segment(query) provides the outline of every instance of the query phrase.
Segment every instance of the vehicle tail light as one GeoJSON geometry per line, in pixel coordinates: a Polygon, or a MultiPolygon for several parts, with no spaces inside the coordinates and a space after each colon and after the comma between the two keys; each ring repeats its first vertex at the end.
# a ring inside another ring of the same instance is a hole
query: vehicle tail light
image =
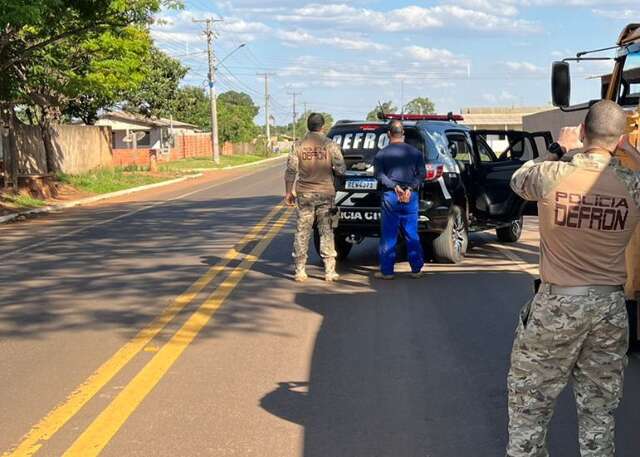
{"type": "Polygon", "coordinates": [[[438,179],[444,175],[444,165],[440,165],[426,164],[426,172],[425,181],[434,181],[438,179]]]}

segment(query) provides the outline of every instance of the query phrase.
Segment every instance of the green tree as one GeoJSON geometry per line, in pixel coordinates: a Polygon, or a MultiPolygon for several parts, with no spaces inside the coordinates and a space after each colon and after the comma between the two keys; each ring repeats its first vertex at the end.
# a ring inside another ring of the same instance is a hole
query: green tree
{"type": "Polygon", "coordinates": [[[16,123],[16,106],[23,105],[34,108],[42,127],[47,159],[47,171],[55,171],[54,149],[50,136],[49,125],[62,118],[63,112],[70,103],[86,95],[94,102],[98,95],[105,95],[100,88],[108,87],[115,92],[122,89],[111,85],[121,86],[135,80],[136,75],[123,76],[120,71],[135,61],[125,54],[131,49],[118,49],[118,40],[130,39],[135,30],[146,32],[143,28],[150,23],[152,15],[166,2],[159,0],[42,0],[35,1],[18,0],[0,0],[0,108],[2,116],[11,127],[16,123]],[[103,55],[105,45],[108,52],[112,52],[111,59],[103,55]],[[118,77],[126,81],[116,81],[118,77]]]}
{"type": "Polygon", "coordinates": [[[211,126],[210,107],[209,99],[203,88],[194,86],[186,86],[178,89],[173,107],[173,115],[174,119],[192,124],[197,126],[204,130],[210,130],[211,126]]]}
{"type": "MultiPolygon", "coordinates": [[[[307,118],[311,112],[303,113],[297,121],[296,124],[296,137],[299,138],[306,134],[308,130],[307,125],[307,118]]],[[[333,116],[328,113],[319,113],[322,114],[325,120],[325,124],[324,129],[326,133],[333,126],[334,122],[333,116]]],[[[289,124],[288,134],[291,135],[292,131],[289,124]]]]}
{"type": "MultiPolygon", "coordinates": [[[[74,50],[64,45],[72,61],[84,58],[84,66],[67,73],[69,80],[65,86],[58,89],[61,98],[63,115],[74,118],[80,118],[87,124],[95,124],[100,110],[109,109],[126,99],[129,94],[141,91],[143,86],[153,77],[153,69],[147,64],[151,55],[157,52],[152,46],[148,31],[136,27],[130,27],[118,32],[106,32],[83,42],[74,50]],[[74,56],[77,52],[81,56],[74,56]],[[67,101],[63,102],[65,96],[67,101]]],[[[69,65],[60,65],[57,70],[69,68],[69,65]]],[[[57,81],[65,81],[64,77],[56,75],[57,81]]]]}
{"type": "Polygon", "coordinates": [[[419,97],[412,100],[406,104],[404,112],[407,114],[435,114],[435,105],[429,98],[425,97],[419,97]]]}
{"type": "Polygon", "coordinates": [[[259,107],[255,105],[250,96],[241,92],[229,91],[222,94],[218,97],[218,118],[219,138],[221,142],[248,142],[256,138],[260,131],[259,127],[254,123],[254,119],[259,111],[259,107]]]}
{"type": "Polygon", "coordinates": [[[133,88],[126,95],[126,102],[124,108],[127,111],[142,114],[149,117],[169,117],[173,112],[178,96],[180,82],[188,72],[188,68],[184,67],[179,60],[173,58],[155,47],[149,52],[140,57],[140,67],[145,70],[146,76],[139,86],[133,88]]]}
{"type": "MultiPolygon", "coordinates": [[[[386,114],[390,114],[397,113],[398,109],[394,106],[392,101],[388,101],[381,104],[382,105],[382,109],[386,114]]],[[[367,114],[366,120],[371,121],[378,120],[378,113],[381,111],[380,106],[378,106],[367,114]]]]}

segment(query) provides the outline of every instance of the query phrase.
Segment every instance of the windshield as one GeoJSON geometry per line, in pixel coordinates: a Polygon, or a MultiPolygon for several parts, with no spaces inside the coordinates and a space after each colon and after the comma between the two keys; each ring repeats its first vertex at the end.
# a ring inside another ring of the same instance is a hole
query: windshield
{"type": "Polygon", "coordinates": [[[621,104],[626,105],[638,105],[640,101],[640,46],[637,45],[633,50],[628,53],[625,59],[622,81],[622,87],[620,97],[621,104]]]}

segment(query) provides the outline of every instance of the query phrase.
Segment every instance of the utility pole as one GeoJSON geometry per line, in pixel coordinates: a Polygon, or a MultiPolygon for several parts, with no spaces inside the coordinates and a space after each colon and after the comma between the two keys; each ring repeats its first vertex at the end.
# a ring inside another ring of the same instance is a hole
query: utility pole
{"type": "Polygon", "coordinates": [[[216,68],[215,63],[215,54],[213,46],[213,40],[215,37],[215,33],[213,29],[213,24],[216,22],[222,22],[222,20],[215,20],[211,18],[203,20],[192,19],[194,23],[206,23],[206,28],[204,33],[207,38],[208,54],[208,58],[209,74],[208,72],[209,85],[211,125],[211,137],[213,156],[213,160],[215,164],[220,164],[220,159],[218,133],[217,102],[215,84],[216,77],[215,72],[216,68]]]}
{"type": "Polygon", "coordinates": [[[265,85],[265,121],[267,141],[270,149],[271,147],[270,120],[270,116],[269,109],[270,105],[269,84],[269,79],[270,73],[259,73],[256,75],[264,77],[265,85]]]}
{"type": "Polygon", "coordinates": [[[297,115],[296,110],[296,98],[297,96],[302,94],[301,92],[292,92],[287,94],[293,96],[293,122],[292,126],[293,134],[293,140],[295,143],[296,137],[296,119],[297,115]]]}
{"type": "Polygon", "coordinates": [[[405,116],[404,115],[404,79],[402,79],[401,82],[401,117],[405,116]]]}

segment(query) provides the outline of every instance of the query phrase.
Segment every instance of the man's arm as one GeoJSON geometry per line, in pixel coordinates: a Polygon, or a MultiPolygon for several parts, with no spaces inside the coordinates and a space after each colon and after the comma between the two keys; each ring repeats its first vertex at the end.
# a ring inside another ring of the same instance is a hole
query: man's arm
{"type": "MultiPolygon", "coordinates": [[[[541,199],[551,191],[557,184],[561,178],[573,172],[575,168],[570,162],[560,161],[558,156],[545,150],[545,153],[536,159],[525,163],[522,167],[515,172],[511,180],[511,187],[514,192],[526,200],[537,201],[541,199]]],[[[557,142],[566,151],[571,151],[581,148],[583,145],[580,139],[582,126],[578,127],[563,127],[560,131],[557,142]]]]}
{"type": "Polygon", "coordinates": [[[424,156],[422,152],[416,149],[415,152],[417,155],[417,159],[415,164],[414,173],[414,179],[412,183],[411,187],[414,191],[418,191],[422,185],[426,175],[426,164],[424,158],[424,156]]]}
{"type": "Polygon", "coordinates": [[[541,199],[554,189],[560,180],[560,179],[574,171],[575,167],[570,163],[558,161],[542,161],[545,159],[536,159],[525,163],[521,168],[516,171],[512,177],[510,184],[514,192],[526,200],[533,201],[537,201],[541,199]]]}
{"type": "Polygon", "coordinates": [[[298,174],[299,166],[299,158],[297,152],[297,148],[295,144],[291,150],[288,156],[286,169],[285,172],[285,192],[286,190],[285,199],[288,204],[293,204],[293,188],[296,178],[298,174]]]}
{"type": "Polygon", "coordinates": [[[379,151],[376,155],[374,159],[374,175],[383,186],[389,189],[396,189],[397,184],[386,175],[384,171],[383,162],[383,151],[379,151]]]}
{"type": "Polygon", "coordinates": [[[346,166],[342,152],[340,146],[332,142],[330,149],[331,155],[332,165],[335,176],[343,176],[346,172],[346,166]]]}

